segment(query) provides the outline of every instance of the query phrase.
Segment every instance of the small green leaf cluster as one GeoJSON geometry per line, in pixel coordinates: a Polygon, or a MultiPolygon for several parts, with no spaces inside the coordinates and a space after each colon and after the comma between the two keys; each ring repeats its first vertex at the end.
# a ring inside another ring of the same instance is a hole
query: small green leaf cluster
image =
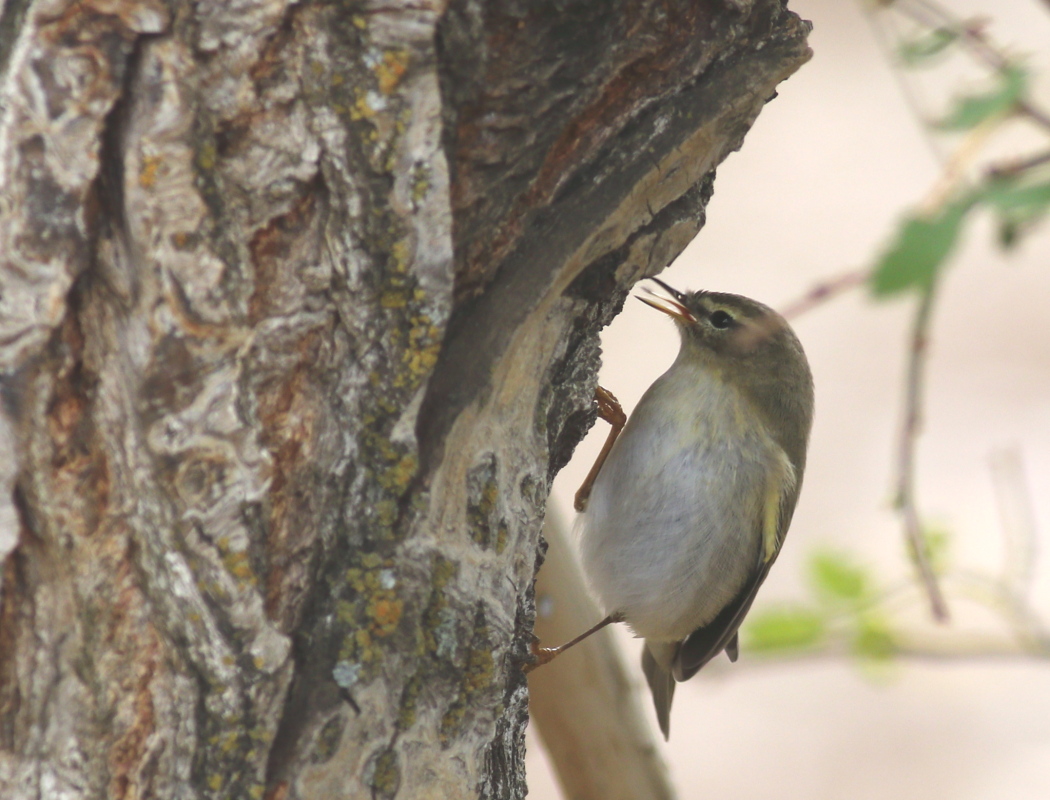
{"type": "Polygon", "coordinates": [[[833,641],[845,641],[851,654],[867,660],[883,660],[895,655],[897,644],[889,624],[876,607],[879,594],[876,583],[869,571],[844,554],[829,550],[821,550],[812,555],[808,565],[808,575],[812,598],[810,602],[778,605],[752,612],[743,628],[745,647],[752,652],[775,655],[791,652],[824,650],[833,641]]]}
{"type": "Polygon", "coordinates": [[[946,131],[965,131],[970,130],[986,122],[1011,113],[1023,99],[1028,87],[1028,72],[1017,64],[1008,64],[995,73],[995,83],[988,91],[955,97],[952,108],[944,118],[935,123],[936,127],[946,131]]]}
{"type": "MultiPolygon", "coordinates": [[[[998,223],[998,244],[1004,249],[1013,248],[1024,233],[1043,220],[1050,209],[1050,171],[1044,161],[1038,161],[1015,170],[990,170],[973,185],[955,190],[934,208],[910,213],[903,218],[890,242],[877,261],[868,284],[876,296],[888,296],[911,290],[923,293],[930,291],[958,243],[966,223],[977,209],[986,209],[994,214],[998,223]]],[[[946,114],[930,126],[940,132],[966,132],[982,126],[995,126],[1025,110],[1031,111],[1026,100],[1031,81],[1029,71],[1017,62],[1002,57],[991,76],[993,84],[985,90],[957,96],[946,114]]],[[[897,49],[900,60],[908,68],[928,66],[967,38],[966,27],[945,25],[927,30],[918,37],[902,42],[897,49]]]]}
{"type": "Polygon", "coordinates": [[[958,241],[965,221],[973,209],[982,206],[995,212],[999,221],[999,245],[1008,249],[1017,243],[1020,232],[1040,221],[1050,209],[1050,178],[1035,180],[1013,176],[989,178],[963,196],[948,203],[933,213],[914,213],[905,217],[890,245],[879,259],[868,283],[876,295],[887,296],[911,289],[925,292],[932,286],[958,241]]]}
{"type": "Polygon", "coordinates": [[[950,46],[958,40],[959,34],[958,30],[941,26],[925,32],[919,36],[902,42],[898,48],[898,55],[903,63],[907,66],[912,67],[928,65],[934,58],[946,52],[950,46]]]}

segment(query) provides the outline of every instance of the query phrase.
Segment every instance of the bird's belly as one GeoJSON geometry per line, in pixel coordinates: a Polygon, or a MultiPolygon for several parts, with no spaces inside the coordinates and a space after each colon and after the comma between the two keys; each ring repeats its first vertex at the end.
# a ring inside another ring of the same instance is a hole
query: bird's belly
{"type": "Polygon", "coordinates": [[[644,416],[625,429],[594,485],[588,509],[582,520],[581,552],[589,582],[609,613],[622,612],[637,635],[654,640],[678,640],[710,621],[736,596],[760,559],[763,514],[772,444],[761,431],[719,431],[713,428],[690,436],[657,414],[658,424],[649,424],[644,416]]]}

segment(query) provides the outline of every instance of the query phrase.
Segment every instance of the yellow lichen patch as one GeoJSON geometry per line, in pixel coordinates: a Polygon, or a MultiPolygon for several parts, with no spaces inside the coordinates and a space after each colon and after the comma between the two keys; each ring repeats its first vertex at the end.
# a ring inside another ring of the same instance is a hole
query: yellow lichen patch
{"type": "Polygon", "coordinates": [[[407,454],[402,457],[391,467],[383,472],[379,479],[380,484],[383,488],[391,490],[404,490],[415,476],[418,465],[417,459],[412,454],[407,454]]]}
{"type": "Polygon", "coordinates": [[[143,159],[142,165],[138,177],[139,185],[143,188],[152,188],[155,182],[160,166],[162,162],[160,156],[149,156],[143,159]]]}
{"type": "Polygon", "coordinates": [[[461,731],[468,711],[475,703],[478,696],[491,688],[494,680],[495,666],[487,627],[483,622],[475,625],[471,648],[468,654],[466,668],[456,697],[442,718],[439,734],[440,741],[446,745],[461,731]]]}
{"type": "Polygon", "coordinates": [[[370,570],[378,568],[383,564],[383,560],[381,556],[374,552],[367,552],[362,555],[360,561],[363,567],[370,570]]]}
{"type": "Polygon", "coordinates": [[[233,550],[229,538],[224,536],[219,539],[216,544],[224,566],[228,572],[242,584],[253,586],[257,585],[257,578],[251,566],[249,557],[246,551],[233,550]]]}
{"type": "MultiPolygon", "coordinates": [[[[416,348],[429,344],[437,340],[440,334],[439,329],[431,324],[430,318],[425,315],[418,315],[411,320],[412,326],[409,330],[409,343],[411,347],[416,348]]],[[[416,289],[413,293],[413,299],[418,302],[425,299],[425,293],[420,289],[416,289]]]]}
{"type": "Polygon", "coordinates": [[[409,374],[400,377],[400,384],[395,379],[395,386],[403,385],[407,383],[409,379],[415,381],[429,373],[437,362],[441,344],[435,343],[425,348],[417,350],[407,350],[402,358],[409,374]]]}
{"type": "Polygon", "coordinates": [[[372,639],[370,631],[366,629],[359,629],[354,632],[354,639],[358,647],[361,648],[364,661],[371,660],[370,657],[364,657],[372,643],[372,639]]]}
{"type": "Polygon", "coordinates": [[[509,528],[506,522],[501,520],[497,529],[497,536],[495,546],[496,555],[502,555],[506,548],[509,542],[509,528]]]}
{"type": "Polygon", "coordinates": [[[238,732],[227,732],[222,738],[220,746],[221,753],[228,754],[236,749],[239,743],[239,736],[238,732]]]}
{"type": "Polygon", "coordinates": [[[354,567],[346,570],[345,575],[346,582],[356,593],[362,593],[365,591],[364,578],[364,573],[362,569],[354,567]]]}
{"type": "Polygon", "coordinates": [[[410,249],[407,241],[401,239],[392,243],[390,250],[391,263],[390,267],[393,272],[400,273],[406,273],[410,258],[410,249]]]}
{"type": "Polygon", "coordinates": [[[214,169],[217,156],[217,151],[214,142],[206,142],[201,147],[197,154],[196,163],[200,169],[208,171],[214,169]]]}
{"type": "Polygon", "coordinates": [[[355,610],[353,604],[345,600],[339,600],[336,605],[336,615],[340,622],[348,625],[355,623],[355,610]]]}
{"type": "Polygon", "coordinates": [[[498,546],[499,527],[506,528],[507,524],[499,513],[499,485],[497,479],[497,464],[494,455],[490,454],[468,473],[467,529],[472,539],[482,547],[498,546]]]}
{"type": "Polygon", "coordinates": [[[413,167],[410,174],[411,186],[411,197],[414,204],[419,205],[425,198],[431,187],[431,169],[428,164],[422,163],[413,167]]]}
{"type": "Polygon", "coordinates": [[[344,573],[345,584],[353,593],[352,599],[341,599],[336,602],[335,610],[338,620],[350,629],[340,648],[340,660],[359,665],[378,663],[383,652],[377,645],[377,640],[391,635],[396,631],[403,615],[403,601],[397,595],[397,584],[392,561],[384,559],[375,553],[364,553],[360,558],[359,565],[347,569],[344,573]]]}
{"type": "Polygon", "coordinates": [[[398,288],[394,289],[389,289],[381,294],[380,299],[380,306],[387,309],[404,308],[407,304],[407,297],[402,289],[398,288]]]}
{"type": "Polygon", "coordinates": [[[378,796],[382,798],[391,798],[395,796],[400,784],[400,772],[394,751],[387,749],[376,759],[372,782],[373,796],[378,796]]]}
{"type": "Polygon", "coordinates": [[[243,583],[247,583],[252,585],[256,585],[257,579],[251,567],[247,553],[242,551],[231,553],[223,559],[224,565],[230,574],[243,583]]]}
{"type": "Polygon", "coordinates": [[[405,731],[415,723],[417,702],[422,690],[422,681],[418,672],[404,684],[397,721],[398,730],[405,731]]]}
{"type": "Polygon", "coordinates": [[[401,618],[403,607],[402,601],[396,598],[378,600],[371,606],[371,611],[374,622],[374,630],[377,636],[387,636],[395,630],[401,618]]]}
{"type": "Polygon", "coordinates": [[[249,730],[249,735],[253,740],[261,742],[267,742],[272,740],[274,734],[269,729],[261,725],[257,725],[249,730]]]}
{"type": "Polygon", "coordinates": [[[498,497],[498,486],[494,480],[486,482],[484,486],[479,504],[479,510],[484,514],[488,515],[492,513],[495,508],[498,497]]]}
{"type": "Polygon", "coordinates": [[[385,51],[381,60],[375,65],[374,70],[380,92],[387,95],[393,92],[396,88],[407,70],[410,56],[408,51],[403,49],[385,51]]]}
{"type": "Polygon", "coordinates": [[[375,507],[377,521],[385,527],[392,525],[398,519],[397,504],[391,500],[384,500],[377,503],[375,507]]]}
{"type": "Polygon", "coordinates": [[[441,559],[435,564],[433,584],[437,589],[444,589],[448,584],[456,575],[458,571],[458,566],[456,563],[446,559],[441,559]]]}
{"type": "Polygon", "coordinates": [[[452,739],[456,731],[460,728],[466,712],[466,707],[461,703],[456,703],[448,709],[442,717],[439,735],[439,739],[443,745],[447,745],[452,739]]]}
{"type": "Polygon", "coordinates": [[[315,763],[325,763],[337,752],[342,737],[345,721],[341,716],[337,715],[329,719],[317,734],[311,759],[315,763]]]}
{"type": "Polygon", "coordinates": [[[369,103],[367,99],[367,94],[358,88],[355,92],[356,99],[350,110],[350,116],[352,120],[369,119],[375,116],[376,112],[369,103]]]}
{"type": "Polygon", "coordinates": [[[473,695],[486,689],[492,684],[495,665],[491,650],[487,647],[471,649],[470,657],[464,683],[468,696],[473,695]]]}

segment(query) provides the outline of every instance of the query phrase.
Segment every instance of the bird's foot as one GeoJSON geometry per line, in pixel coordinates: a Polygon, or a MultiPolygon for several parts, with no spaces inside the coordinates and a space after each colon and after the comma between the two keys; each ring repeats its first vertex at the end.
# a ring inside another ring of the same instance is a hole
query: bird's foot
{"type": "Polygon", "coordinates": [[[538,641],[533,641],[530,647],[530,660],[523,667],[523,672],[527,674],[541,666],[547,664],[564,650],[564,646],[560,647],[550,648],[540,647],[538,641]]]}

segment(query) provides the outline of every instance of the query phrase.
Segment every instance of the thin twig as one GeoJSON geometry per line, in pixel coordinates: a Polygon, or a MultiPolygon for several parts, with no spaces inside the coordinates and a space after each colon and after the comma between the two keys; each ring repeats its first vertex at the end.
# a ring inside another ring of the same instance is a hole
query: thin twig
{"type": "Polygon", "coordinates": [[[989,167],[987,173],[989,178],[1004,178],[1016,176],[1041,166],[1050,162],[1050,150],[1034,155],[1016,159],[989,167]]]}
{"type": "Polygon", "coordinates": [[[896,503],[902,515],[906,538],[930,603],[933,616],[939,622],[948,621],[948,610],[930,561],[917,507],[915,487],[915,457],[917,441],[920,431],[924,376],[927,353],[928,334],[934,298],[933,284],[921,296],[913,325],[906,385],[904,417],[898,452],[898,483],[896,503]]]}
{"type": "Polygon", "coordinates": [[[989,138],[999,127],[1000,118],[996,116],[985,120],[968,132],[946,163],[941,175],[933,188],[920,206],[921,211],[932,214],[944,206],[955,192],[958,185],[964,181],[969,166],[977,161],[980,151],[989,138]]]}
{"type": "Polygon", "coordinates": [[[1027,650],[1050,654],[1050,636],[1037,610],[1032,607],[1025,596],[1017,591],[1003,580],[971,571],[960,571],[953,574],[952,581],[955,588],[953,595],[968,597],[992,610],[1009,623],[1015,634],[1027,650]]]}
{"type": "Polygon", "coordinates": [[[862,6],[869,10],[866,16],[877,45],[881,49],[903,99],[915,119],[920,122],[920,131],[936,162],[943,164],[946,160],[946,151],[941,139],[934,135],[930,125],[922,124],[927,117],[924,107],[924,98],[920,98],[917,82],[908,80],[903,70],[896,67],[897,57],[889,36],[899,35],[895,30],[888,35],[880,25],[877,19],[877,11],[865,2],[861,2],[862,6]]]}
{"type": "Polygon", "coordinates": [[[1015,446],[1007,449],[997,449],[988,459],[1002,526],[1006,559],[1003,580],[1018,593],[1024,595],[1031,587],[1035,574],[1038,534],[1031,495],[1020,454],[1015,446]]]}
{"type": "MultiPolygon", "coordinates": [[[[916,21],[933,29],[946,28],[959,35],[962,42],[973,54],[987,65],[998,71],[1005,71],[1011,64],[1010,60],[999,51],[988,39],[984,32],[983,25],[971,23],[956,17],[939,5],[929,0],[915,0],[914,4],[901,3],[894,5],[899,7],[901,12],[909,16],[916,21]]],[[[1045,129],[1050,130],[1050,114],[1035,106],[1025,99],[1019,99],[1016,104],[1016,110],[1045,129]]]]}
{"type": "Polygon", "coordinates": [[[784,318],[789,319],[799,316],[851,289],[864,284],[870,275],[870,270],[865,268],[848,271],[838,276],[821,282],[812,287],[806,294],[787,305],[781,313],[784,318]]]}
{"type": "MultiPolygon", "coordinates": [[[[885,662],[891,664],[897,659],[924,662],[990,661],[1005,662],[1037,661],[1050,659],[1050,650],[1028,647],[1001,638],[968,636],[957,641],[940,644],[934,643],[925,638],[920,642],[891,644],[886,654],[885,662]]],[[[814,662],[858,656],[851,637],[845,636],[813,649],[781,650],[764,653],[751,653],[747,658],[743,658],[733,666],[734,674],[743,669],[754,669],[770,666],[780,666],[788,662],[814,662]]]]}

